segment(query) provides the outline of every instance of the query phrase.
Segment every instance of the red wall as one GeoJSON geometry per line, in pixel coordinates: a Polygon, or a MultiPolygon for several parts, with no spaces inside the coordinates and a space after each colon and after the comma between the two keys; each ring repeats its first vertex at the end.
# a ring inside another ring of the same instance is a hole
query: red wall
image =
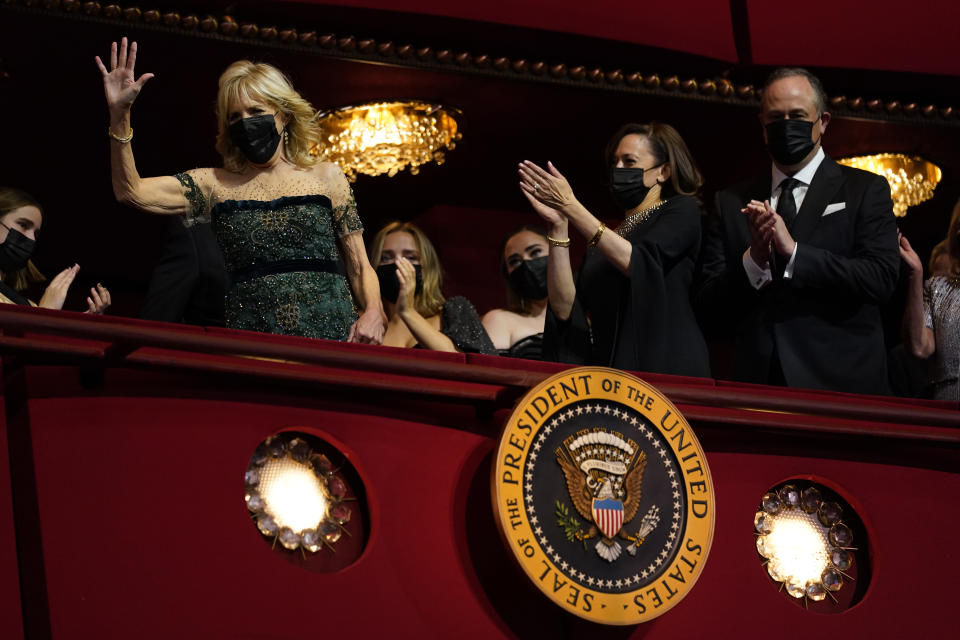
{"type": "MultiPolygon", "coordinates": [[[[559,366],[337,345],[231,332],[211,333],[236,342],[209,342],[210,356],[187,342],[204,332],[153,324],[35,312],[29,317],[45,335],[11,336],[11,324],[27,312],[0,310],[8,402],[22,396],[14,384],[17,363],[27,363],[28,424],[32,439],[50,629],[55,637],[326,637],[606,637],[685,638],[720,631],[725,638],[775,633],[779,637],[931,637],[951,634],[952,577],[960,567],[951,551],[960,515],[948,505],[959,490],[957,408],[947,405],[716,385],[711,381],[649,376],[691,420],[707,452],[717,495],[716,534],[703,576],[685,600],[664,616],[640,627],[607,628],[573,618],[548,601],[518,570],[497,536],[490,504],[490,456],[514,397],[559,366]],[[253,448],[267,436],[292,427],[339,444],[363,480],[369,504],[370,535],[365,552],[354,565],[335,573],[312,573],[287,562],[261,538],[244,507],[242,477],[253,448]],[[845,613],[828,616],[806,612],[777,591],[762,569],[753,544],[752,519],[762,493],[780,481],[798,475],[816,477],[841,491],[857,509],[869,533],[873,576],[863,601],[845,613]],[[130,354],[71,362],[67,351],[121,331],[130,354]],[[269,362],[227,355],[231,344],[240,357],[266,345],[301,348],[303,363],[269,362]],[[217,362],[233,357],[233,372],[200,371],[198,362],[217,362]],[[500,388],[485,401],[476,400],[478,389],[500,388]],[[273,373],[297,370],[300,380],[282,379],[273,373]],[[164,352],[141,344],[168,339],[164,352]],[[769,413],[770,403],[780,403],[788,413],[769,413]],[[133,366],[151,352],[154,364],[133,366]]],[[[20,602],[10,575],[15,546],[8,517],[0,518],[0,617],[5,637],[15,637],[20,602]]],[[[9,512],[9,485],[0,483],[0,507],[9,512]]]]}

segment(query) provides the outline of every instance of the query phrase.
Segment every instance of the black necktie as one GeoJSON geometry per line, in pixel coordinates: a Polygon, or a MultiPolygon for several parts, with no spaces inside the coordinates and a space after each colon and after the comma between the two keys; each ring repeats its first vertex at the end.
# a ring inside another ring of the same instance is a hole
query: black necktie
{"type": "Polygon", "coordinates": [[[777,212],[783,219],[788,228],[791,226],[797,214],[797,208],[793,190],[802,183],[796,179],[788,177],[783,180],[780,184],[780,193],[777,204],[777,212]]]}
{"type": "MultiPolygon", "coordinates": [[[[794,188],[803,183],[793,178],[787,177],[780,184],[780,194],[778,198],[776,211],[784,221],[785,224],[789,229],[797,215],[797,207],[793,192],[794,188]]],[[[774,251],[771,257],[771,266],[773,279],[778,281],[783,278],[783,273],[789,258],[781,257],[774,251]]]]}

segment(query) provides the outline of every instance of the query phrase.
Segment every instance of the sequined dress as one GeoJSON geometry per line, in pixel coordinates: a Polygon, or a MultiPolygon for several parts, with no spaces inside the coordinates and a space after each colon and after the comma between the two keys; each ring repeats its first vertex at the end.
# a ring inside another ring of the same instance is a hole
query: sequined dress
{"type": "Polygon", "coordinates": [[[308,337],[345,340],[357,316],[348,281],[344,273],[337,238],[363,229],[349,187],[344,183],[327,189],[306,177],[293,184],[272,185],[270,190],[246,182],[232,189],[221,184],[203,193],[202,179],[210,183],[209,176],[197,170],[176,176],[184,186],[193,214],[187,216],[187,224],[211,222],[231,278],[224,306],[226,326],[230,328],[308,337]],[[267,199],[262,196],[278,190],[296,194],[267,199]],[[193,187],[202,193],[191,197],[193,187]]]}
{"type": "Polygon", "coordinates": [[[941,400],[960,400],[960,385],[957,380],[960,376],[960,278],[949,278],[935,275],[924,284],[924,300],[925,325],[934,331],[936,346],[932,361],[931,378],[933,386],[933,398],[941,400]]]}

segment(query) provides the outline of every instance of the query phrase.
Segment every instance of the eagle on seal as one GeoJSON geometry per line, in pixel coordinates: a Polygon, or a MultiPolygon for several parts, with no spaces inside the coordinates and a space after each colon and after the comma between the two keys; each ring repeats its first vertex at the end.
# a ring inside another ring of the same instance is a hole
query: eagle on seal
{"type": "Polygon", "coordinates": [[[645,536],[655,525],[649,526],[645,519],[640,531],[631,536],[624,528],[637,515],[642,495],[642,481],[647,460],[645,452],[640,451],[627,467],[625,477],[615,473],[609,473],[600,468],[591,468],[587,462],[578,467],[567,455],[557,455],[557,461],[563,470],[569,494],[578,513],[591,524],[586,532],[581,531],[576,534],[576,539],[585,540],[600,536],[595,548],[600,556],[611,563],[621,554],[621,544],[614,538],[618,537],[629,542],[628,549],[632,555],[636,553],[635,548],[642,544],[645,536]]]}

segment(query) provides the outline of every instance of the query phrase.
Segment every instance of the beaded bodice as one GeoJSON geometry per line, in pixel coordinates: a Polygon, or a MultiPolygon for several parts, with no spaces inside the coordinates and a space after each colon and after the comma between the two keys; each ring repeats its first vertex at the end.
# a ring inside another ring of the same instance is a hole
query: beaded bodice
{"type": "Polygon", "coordinates": [[[342,173],[331,164],[302,171],[285,167],[278,171],[236,174],[220,169],[196,169],[176,176],[184,186],[184,194],[189,204],[187,223],[212,221],[228,270],[237,270],[259,263],[281,260],[317,258],[331,260],[339,259],[336,243],[337,238],[362,229],[352,192],[342,173]]]}
{"type": "Polygon", "coordinates": [[[283,334],[343,340],[357,316],[340,257],[338,238],[362,229],[350,187],[339,168],[327,163],[302,171],[284,165],[269,171],[253,171],[237,174],[220,169],[198,169],[174,176],[180,181],[187,204],[185,223],[211,222],[232,281],[224,304],[227,327],[283,334]]]}
{"type": "Polygon", "coordinates": [[[254,264],[284,260],[318,258],[336,261],[339,257],[333,225],[331,203],[325,194],[283,197],[270,201],[246,200],[228,200],[217,203],[211,211],[212,222],[228,270],[233,271],[249,267],[254,264]]]}

